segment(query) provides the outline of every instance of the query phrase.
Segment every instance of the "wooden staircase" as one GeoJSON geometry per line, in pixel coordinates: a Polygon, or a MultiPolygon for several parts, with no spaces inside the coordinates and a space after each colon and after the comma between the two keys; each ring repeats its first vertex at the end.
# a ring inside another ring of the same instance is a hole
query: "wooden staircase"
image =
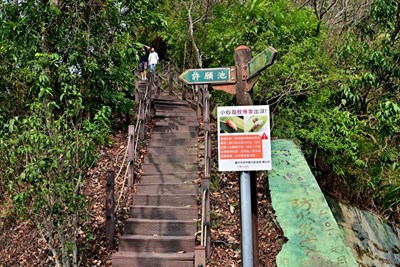
{"type": "Polygon", "coordinates": [[[142,165],[142,181],[137,186],[137,192],[134,198],[134,204],[131,208],[129,218],[125,221],[124,232],[119,241],[119,251],[112,256],[112,266],[117,267],[194,267],[195,234],[197,230],[196,224],[198,217],[197,203],[198,185],[192,182],[198,177],[198,163],[197,148],[198,124],[195,111],[189,107],[187,102],[170,97],[159,97],[154,100],[155,116],[156,120],[147,149],[147,154],[142,165]]]}

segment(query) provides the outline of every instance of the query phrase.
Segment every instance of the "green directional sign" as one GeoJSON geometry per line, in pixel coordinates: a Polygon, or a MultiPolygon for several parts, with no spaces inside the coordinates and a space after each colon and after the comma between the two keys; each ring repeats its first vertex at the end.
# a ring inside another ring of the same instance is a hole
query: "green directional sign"
{"type": "Polygon", "coordinates": [[[269,47],[257,55],[253,58],[247,63],[248,73],[248,78],[250,78],[254,76],[272,64],[276,54],[276,50],[272,47],[269,47]]]}
{"type": "Polygon", "coordinates": [[[193,69],[189,69],[183,72],[179,77],[183,82],[190,84],[219,84],[236,83],[235,67],[222,67],[220,68],[213,68],[193,69]]]}

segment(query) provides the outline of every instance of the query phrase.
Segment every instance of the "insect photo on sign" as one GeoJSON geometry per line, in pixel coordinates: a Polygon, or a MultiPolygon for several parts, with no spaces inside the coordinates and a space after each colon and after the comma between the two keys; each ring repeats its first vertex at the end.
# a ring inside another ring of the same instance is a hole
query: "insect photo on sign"
{"type": "Polygon", "coordinates": [[[268,119],[268,116],[266,115],[253,115],[249,117],[244,126],[244,132],[263,132],[266,130],[264,129],[263,129],[268,119]]]}
{"type": "Polygon", "coordinates": [[[243,116],[229,116],[225,117],[221,117],[220,120],[220,133],[243,133],[244,131],[244,123],[243,116]]]}

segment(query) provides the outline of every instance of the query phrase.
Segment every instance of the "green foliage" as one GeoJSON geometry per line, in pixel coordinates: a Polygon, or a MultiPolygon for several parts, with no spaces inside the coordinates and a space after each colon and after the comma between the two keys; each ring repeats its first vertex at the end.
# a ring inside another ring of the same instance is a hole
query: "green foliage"
{"type": "Polygon", "coordinates": [[[379,129],[378,130],[380,134],[382,139],[388,136],[395,136],[400,134],[400,109],[399,104],[388,100],[384,102],[383,101],[378,104],[378,108],[375,116],[377,119],[379,129]]]}
{"type": "Polygon", "coordinates": [[[359,156],[366,162],[365,168],[356,174],[367,181],[362,188],[371,194],[367,194],[387,215],[394,216],[399,214],[398,206],[399,200],[398,193],[400,182],[398,174],[400,158],[398,154],[399,144],[399,107],[400,103],[398,95],[400,91],[400,61],[399,44],[396,40],[398,32],[395,28],[398,11],[398,5],[396,1],[376,0],[371,3],[370,17],[368,22],[369,30],[361,29],[362,36],[350,33],[344,36],[344,44],[339,46],[336,53],[338,61],[343,67],[346,78],[342,80],[338,96],[341,103],[340,108],[358,116],[363,125],[362,131],[364,135],[369,137],[369,142],[374,145],[366,145],[367,143],[360,143],[360,147],[364,147],[359,156]]]}
{"type": "Polygon", "coordinates": [[[0,81],[0,101],[5,104],[0,106],[0,113],[5,114],[10,117],[23,114],[24,106],[37,96],[46,93],[46,87],[51,88],[53,97],[57,100],[62,94],[63,83],[74,87],[82,94],[82,102],[85,107],[85,113],[91,116],[104,105],[110,106],[113,110],[123,114],[133,106],[131,89],[134,83],[133,71],[137,64],[136,52],[139,46],[135,40],[138,29],[150,19],[154,24],[153,28],[162,27],[162,17],[153,10],[158,6],[152,1],[145,0],[121,3],[117,1],[109,1],[102,3],[75,0],[70,2],[56,5],[51,2],[41,2],[23,1],[17,6],[12,3],[2,3],[2,18],[0,34],[0,42],[2,62],[0,69],[0,74],[8,79],[0,81]],[[17,94],[22,103],[15,108],[8,103],[17,94]],[[38,84],[48,84],[43,87],[38,84]],[[42,87],[42,92],[36,91],[42,87]]]}
{"type": "MultiPolygon", "coordinates": [[[[399,156],[388,151],[398,151],[399,137],[399,100],[398,95],[400,90],[399,47],[396,28],[397,2],[389,0],[378,0],[371,2],[371,17],[365,19],[362,28],[346,32],[332,39],[328,38],[326,30],[323,26],[316,37],[319,24],[312,10],[306,8],[300,9],[287,1],[273,1],[251,0],[241,4],[235,1],[228,3],[222,1],[213,5],[209,17],[195,32],[198,40],[203,40],[198,44],[203,56],[203,62],[206,67],[233,65],[233,51],[239,45],[246,45],[252,48],[254,54],[263,50],[269,44],[279,50],[275,64],[264,72],[253,90],[255,104],[271,104],[273,115],[273,136],[296,139],[301,145],[306,155],[317,172],[325,173],[329,171],[344,180],[353,194],[352,198],[364,192],[363,198],[364,202],[372,200],[384,210],[391,210],[398,201],[398,197],[393,197],[398,190],[399,178],[392,173],[398,169],[399,156]],[[372,186],[375,182],[374,177],[379,177],[379,186],[372,186]],[[337,43],[330,42],[339,39],[337,43]]],[[[229,97],[218,91],[212,91],[212,100],[219,105],[232,105],[234,98],[229,97]]],[[[181,30],[185,29],[187,24],[183,23],[175,26],[181,30]]]]}
{"type": "Polygon", "coordinates": [[[396,21],[397,9],[397,5],[399,5],[399,3],[394,0],[373,0],[371,6],[371,16],[376,23],[383,27],[383,30],[389,30],[389,31],[393,30],[396,26],[395,19],[396,21]]]}
{"type": "Polygon", "coordinates": [[[157,3],[148,0],[132,1],[91,1],[75,0],[69,1],[2,1],[0,5],[0,116],[0,175],[0,199],[11,197],[17,213],[22,217],[34,221],[52,252],[57,265],[77,266],[77,230],[85,216],[85,204],[87,200],[80,190],[87,169],[97,162],[96,147],[108,141],[111,114],[124,114],[133,107],[132,92],[134,81],[133,72],[137,64],[136,51],[139,47],[136,37],[140,28],[150,20],[153,30],[162,26],[162,16],[155,11],[157,3]]]}
{"type": "MultiPolygon", "coordinates": [[[[85,170],[96,162],[96,145],[106,142],[111,114],[124,114],[132,109],[133,71],[137,64],[137,53],[140,43],[166,45],[166,56],[179,67],[187,68],[195,66],[193,43],[188,34],[188,13],[190,9],[194,24],[194,40],[199,49],[204,67],[234,66],[234,49],[240,45],[248,45],[255,55],[271,45],[278,50],[275,64],[262,73],[253,91],[255,104],[269,104],[271,108],[273,135],[282,138],[292,138],[298,142],[316,173],[328,174],[344,182],[352,194],[349,198],[378,206],[389,216],[399,215],[400,115],[400,52],[398,22],[398,0],[373,0],[361,23],[343,32],[329,32],[315,16],[314,11],[306,7],[300,8],[290,0],[206,1],[199,0],[183,1],[75,1],[17,1],[1,1],[0,9],[0,126],[0,174],[5,178],[0,180],[0,189],[4,192],[7,187],[20,214],[35,216],[34,211],[51,222],[55,233],[60,232],[57,226],[74,219],[69,215],[81,212],[86,201],[77,189],[84,178],[85,170]]],[[[215,105],[233,105],[235,98],[220,91],[212,91],[212,100],[215,105]]],[[[220,186],[215,179],[213,187],[220,186]]]]}
{"type": "Polygon", "coordinates": [[[357,140],[360,133],[360,123],[357,118],[348,112],[343,112],[334,108],[327,108],[329,105],[329,89],[325,89],[320,95],[311,96],[302,100],[300,105],[299,98],[293,97],[286,99],[285,104],[279,106],[277,113],[280,116],[275,116],[274,124],[276,125],[273,132],[274,136],[282,138],[289,138],[297,140],[301,142],[304,153],[309,157],[316,155],[326,159],[328,164],[339,174],[343,175],[345,171],[345,165],[350,162],[354,163],[358,158],[358,145],[357,140]]]}
{"type": "Polygon", "coordinates": [[[23,119],[15,118],[6,123],[2,130],[1,146],[4,150],[4,164],[8,167],[6,172],[8,192],[13,196],[13,204],[20,217],[31,219],[37,223],[47,242],[60,251],[56,258],[60,255],[68,258],[68,255],[64,255],[65,248],[75,240],[77,233],[76,224],[80,221],[79,216],[85,207],[86,199],[80,190],[86,170],[96,162],[96,145],[100,144],[105,141],[108,134],[110,109],[106,107],[97,113],[93,121],[86,120],[81,122],[77,121],[75,116],[82,101],[78,96],[70,102],[71,110],[67,109],[63,114],[55,115],[51,105],[45,100],[32,103],[29,109],[29,116],[23,119]],[[66,237],[62,238],[68,232],[66,237]]]}

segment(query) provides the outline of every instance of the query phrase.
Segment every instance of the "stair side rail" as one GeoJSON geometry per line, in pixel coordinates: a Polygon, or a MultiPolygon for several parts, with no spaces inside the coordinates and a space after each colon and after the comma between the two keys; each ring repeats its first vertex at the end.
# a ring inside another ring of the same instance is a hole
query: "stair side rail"
{"type": "Polygon", "coordinates": [[[201,198],[202,202],[201,213],[200,240],[200,246],[196,247],[195,254],[195,267],[206,266],[206,260],[207,256],[211,254],[211,250],[210,221],[210,195],[209,182],[211,170],[211,138],[210,115],[210,100],[208,91],[207,86],[200,86],[198,89],[198,117],[202,112],[202,117],[204,128],[204,174],[201,179],[201,198]]]}

